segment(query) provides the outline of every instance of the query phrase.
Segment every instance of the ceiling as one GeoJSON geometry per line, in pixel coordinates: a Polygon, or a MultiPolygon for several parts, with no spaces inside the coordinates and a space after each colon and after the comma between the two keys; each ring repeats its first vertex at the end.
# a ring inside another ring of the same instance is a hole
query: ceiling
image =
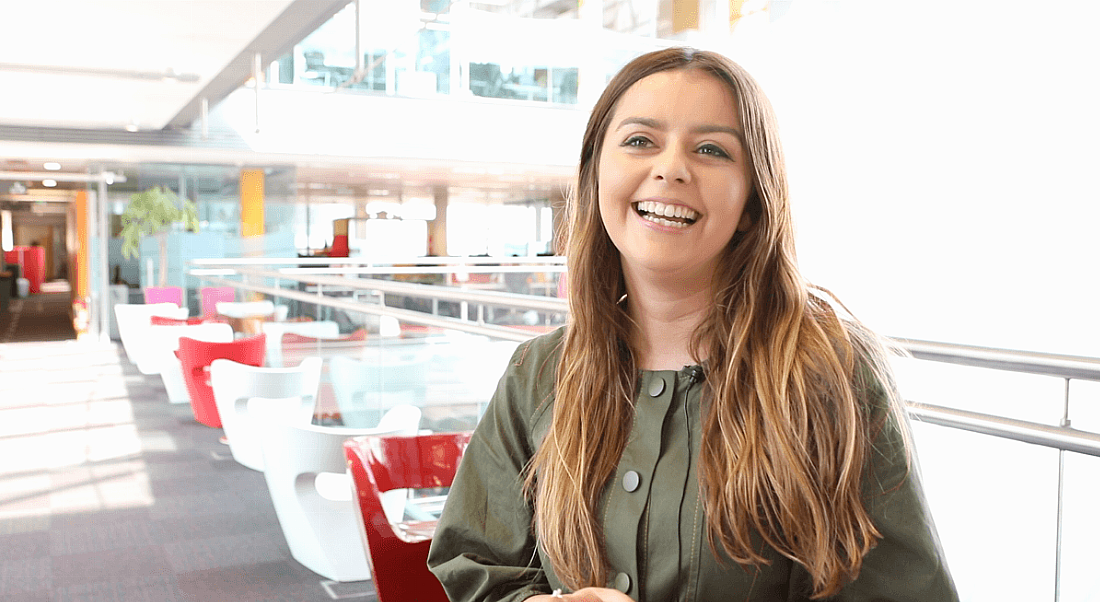
{"type": "MultiPolygon", "coordinates": [[[[204,97],[211,107],[250,79],[256,52],[267,62],[281,56],[348,4],[349,0],[37,0],[5,3],[3,11],[7,25],[0,48],[0,90],[19,92],[0,94],[0,132],[18,130],[24,139],[0,137],[0,202],[19,205],[16,201],[67,202],[75,189],[85,189],[87,182],[64,180],[104,169],[115,171],[134,186],[157,179],[150,164],[163,163],[165,174],[178,173],[180,166],[197,162],[184,151],[143,146],[128,148],[107,144],[58,144],[56,140],[72,131],[74,140],[99,137],[106,140],[124,136],[155,136],[186,129],[199,118],[204,97]],[[30,136],[51,141],[46,145],[26,138],[30,136]],[[56,173],[53,187],[42,183],[56,173]]],[[[422,195],[433,186],[448,185],[452,197],[482,198],[494,202],[559,195],[572,170],[508,165],[459,165],[400,160],[372,164],[315,162],[308,157],[283,157],[277,163],[293,169],[295,185],[308,198],[371,194],[386,190],[395,196],[422,195]]],[[[202,177],[234,185],[237,178],[232,167],[202,177]]],[[[235,160],[217,161],[207,156],[204,162],[232,165],[235,160]]],[[[272,164],[270,158],[256,157],[254,164],[272,164]]]]}
{"type": "Polygon", "coordinates": [[[0,96],[0,123],[6,125],[116,130],[151,130],[185,126],[197,117],[202,96],[215,103],[245,82],[251,74],[252,57],[258,51],[271,61],[346,5],[348,0],[36,0],[5,3],[3,43],[0,47],[0,89],[19,92],[0,96]]]}

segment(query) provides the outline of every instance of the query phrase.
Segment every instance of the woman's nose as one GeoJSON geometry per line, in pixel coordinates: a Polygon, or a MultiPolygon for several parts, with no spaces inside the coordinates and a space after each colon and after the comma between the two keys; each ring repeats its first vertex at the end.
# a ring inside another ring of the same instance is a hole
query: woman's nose
{"type": "Polygon", "coordinates": [[[670,146],[655,157],[655,163],[653,167],[653,174],[655,179],[671,182],[687,183],[691,181],[691,176],[687,159],[682,151],[670,146]]]}

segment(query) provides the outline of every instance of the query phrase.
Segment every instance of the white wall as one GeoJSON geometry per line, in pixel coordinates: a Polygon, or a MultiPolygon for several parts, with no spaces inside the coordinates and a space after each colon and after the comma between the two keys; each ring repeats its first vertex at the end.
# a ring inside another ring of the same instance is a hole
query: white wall
{"type": "Polygon", "coordinates": [[[260,104],[261,132],[255,135],[255,92],[242,87],[217,106],[218,117],[234,127],[256,152],[345,157],[413,159],[525,164],[545,166],[574,166],[579,155],[580,141],[588,113],[584,110],[487,99],[407,98],[307,90],[263,90],[260,104]]]}
{"type": "Polygon", "coordinates": [[[836,291],[856,314],[889,335],[1096,356],[1100,355],[1100,314],[1097,310],[1097,234],[1100,210],[1096,180],[1100,163],[1100,123],[1096,57],[1100,56],[1099,5],[1081,0],[1056,3],[976,0],[938,3],[852,2],[797,2],[782,20],[741,46],[741,60],[759,76],[778,108],[789,160],[803,269],[811,279],[836,291]]]}
{"type": "MultiPolygon", "coordinates": [[[[764,12],[742,20],[731,39],[714,43],[756,74],[776,104],[787,149],[803,270],[813,281],[834,290],[857,315],[887,335],[1072,354],[1100,356],[1100,312],[1096,311],[1095,229],[1100,219],[1100,201],[1094,181],[1100,162],[1095,56],[1100,56],[1097,3],[1079,0],[1056,3],[980,0],[917,4],[861,0],[797,1],[773,24],[764,12]]],[[[261,107],[262,134],[248,134],[255,115],[252,91],[243,88],[216,107],[260,153],[462,160],[567,167],[575,164],[587,111],[478,100],[406,99],[304,91],[264,91],[261,107]]]]}

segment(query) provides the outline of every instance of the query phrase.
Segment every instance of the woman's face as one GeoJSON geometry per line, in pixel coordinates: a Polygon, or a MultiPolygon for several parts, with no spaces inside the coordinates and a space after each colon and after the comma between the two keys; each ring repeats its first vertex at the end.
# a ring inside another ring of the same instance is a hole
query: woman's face
{"type": "Polygon", "coordinates": [[[603,140],[598,169],[598,203],[603,224],[622,257],[624,271],[630,276],[670,276],[709,279],[715,270],[719,256],[737,229],[747,229],[750,220],[744,209],[753,184],[734,96],[727,86],[704,70],[688,69],[655,73],[636,82],[620,98],[603,140]]]}

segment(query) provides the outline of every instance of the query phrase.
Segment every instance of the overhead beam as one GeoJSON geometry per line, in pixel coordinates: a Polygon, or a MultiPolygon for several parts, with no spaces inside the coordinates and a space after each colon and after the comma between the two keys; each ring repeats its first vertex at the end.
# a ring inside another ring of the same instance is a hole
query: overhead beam
{"type": "Polygon", "coordinates": [[[180,129],[188,127],[202,115],[203,98],[212,104],[216,104],[237,89],[252,76],[253,64],[256,54],[260,54],[265,61],[270,61],[290,51],[293,46],[312,33],[339,11],[349,4],[349,0],[295,0],[217,75],[170,120],[165,129],[180,129]]]}
{"type": "Polygon", "coordinates": [[[104,182],[109,184],[126,182],[126,177],[122,174],[109,171],[94,173],[79,173],[48,171],[41,172],[0,171],[0,181],[17,181],[50,179],[59,182],[76,182],[93,183],[104,182]]]}

